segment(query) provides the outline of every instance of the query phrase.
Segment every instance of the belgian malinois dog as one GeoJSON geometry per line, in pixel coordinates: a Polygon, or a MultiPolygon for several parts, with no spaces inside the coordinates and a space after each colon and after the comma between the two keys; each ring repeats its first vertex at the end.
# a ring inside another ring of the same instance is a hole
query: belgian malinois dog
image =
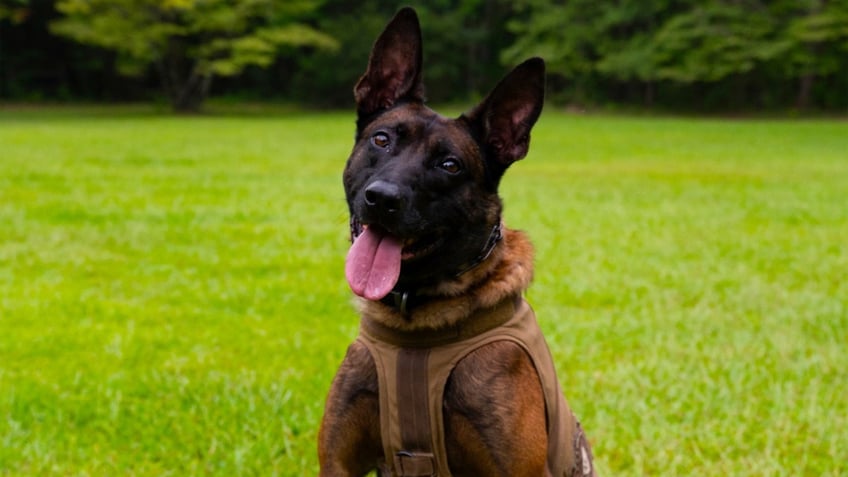
{"type": "Polygon", "coordinates": [[[454,120],[442,116],[425,106],[422,79],[422,39],[415,11],[407,7],[397,13],[374,44],[366,71],[354,88],[357,107],[356,142],[344,169],[343,182],[350,214],[352,244],[346,262],[345,274],[361,310],[360,334],[350,348],[332,384],[319,437],[321,476],[362,476],[375,469],[381,476],[493,476],[595,476],[589,444],[563,397],[546,344],[531,309],[521,296],[531,281],[533,248],[523,233],[503,227],[498,185],[508,166],[527,155],[531,129],[542,111],[544,92],[544,60],[531,58],[511,71],[480,104],[454,120]]]}

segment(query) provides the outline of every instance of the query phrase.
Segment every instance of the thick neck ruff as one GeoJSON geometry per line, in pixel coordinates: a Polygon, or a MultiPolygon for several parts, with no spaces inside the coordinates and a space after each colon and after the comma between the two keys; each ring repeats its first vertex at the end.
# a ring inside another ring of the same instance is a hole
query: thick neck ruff
{"type": "MultiPolygon", "coordinates": [[[[409,290],[399,290],[395,289],[380,301],[388,306],[396,308],[402,314],[408,316],[410,311],[419,303],[429,301],[433,297],[419,296],[417,292],[409,290]]],[[[458,278],[462,275],[474,269],[487,260],[503,237],[503,227],[502,223],[499,219],[491,232],[486,244],[479,254],[470,262],[461,267],[460,271],[456,274],[454,278],[458,278]]]]}
{"type": "Polygon", "coordinates": [[[402,313],[398,308],[380,302],[357,298],[361,314],[385,327],[405,331],[439,329],[452,326],[467,318],[479,309],[490,308],[510,297],[520,294],[529,287],[533,274],[533,249],[529,240],[523,232],[504,228],[502,239],[485,260],[474,268],[453,279],[445,281],[433,287],[417,290],[418,304],[406,313],[402,313]]]}

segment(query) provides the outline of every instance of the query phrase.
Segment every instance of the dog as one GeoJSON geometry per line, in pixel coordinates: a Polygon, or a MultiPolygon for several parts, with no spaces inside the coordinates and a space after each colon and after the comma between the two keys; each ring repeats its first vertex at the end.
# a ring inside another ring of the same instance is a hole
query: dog
{"type": "Polygon", "coordinates": [[[422,38],[415,10],[404,7],[390,21],[373,46],[367,69],[354,88],[357,111],[355,144],[343,172],[343,183],[350,216],[351,244],[344,271],[361,311],[360,334],[347,352],[330,388],[318,439],[320,476],[361,476],[375,470],[382,476],[523,476],[596,476],[588,441],[562,395],[549,351],[530,307],[522,297],[532,278],[533,249],[525,234],[503,227],[498,186],[507,168],[527,154],[531,129],[543,108],[545,65],[541,58],[531,58],[509,72],[480,104],[453,120],[425,107],[422,80],[422,38]]]}

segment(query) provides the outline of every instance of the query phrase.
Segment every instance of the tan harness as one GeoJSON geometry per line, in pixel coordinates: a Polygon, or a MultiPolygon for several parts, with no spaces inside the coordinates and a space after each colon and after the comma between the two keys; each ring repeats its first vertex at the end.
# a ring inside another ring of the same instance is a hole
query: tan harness
{"type": "Polygon", "coordinates": [[[546,405],[548,445],[547,470],[553,477],[594,476],[591,452],[578,422],[569,408],[559,386],[551,356],[531,308],[520,296],[508,299],[491,308],[478,311],[459,327],[432,331],[403,332],[389,328],[364,316],[357,340],[366,346],[375,362],[379,383],[379,399],[382,440],[389,475],[398,477],[451,476],[446,457],[443,412],[443,395],[446,382],[457,363],[474,350],[497,341],[511,341],[522,347],[530,358],[540,378],[546,405]]]}

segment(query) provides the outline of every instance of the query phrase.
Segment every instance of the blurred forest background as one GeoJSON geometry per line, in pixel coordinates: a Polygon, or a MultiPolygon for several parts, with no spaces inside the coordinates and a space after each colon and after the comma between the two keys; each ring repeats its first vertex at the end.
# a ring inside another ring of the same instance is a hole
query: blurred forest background
{"type": "MultiPolygon", "coordinates": [[[[421,17],[425,44],[425,74],[429,99],[439,102],[466,101],[484,94],[508,67],[531,55],[542,55],[549,63],[549,99],[558,105],[573,107],[627,107],[698,111],[848,111],[848,0],[439,0],[416,6],[421,17]]],[[[321,108],[350,107],[352,85],[363,70],[372,41],[398,7],[408,2],[369,0],[356,3],[339,0],[0,0],[0,102],[54,101],[117,102],[158,101],[186,111],[199,109],[207,97],[238,101],[282,102],[321,108]]]]}

